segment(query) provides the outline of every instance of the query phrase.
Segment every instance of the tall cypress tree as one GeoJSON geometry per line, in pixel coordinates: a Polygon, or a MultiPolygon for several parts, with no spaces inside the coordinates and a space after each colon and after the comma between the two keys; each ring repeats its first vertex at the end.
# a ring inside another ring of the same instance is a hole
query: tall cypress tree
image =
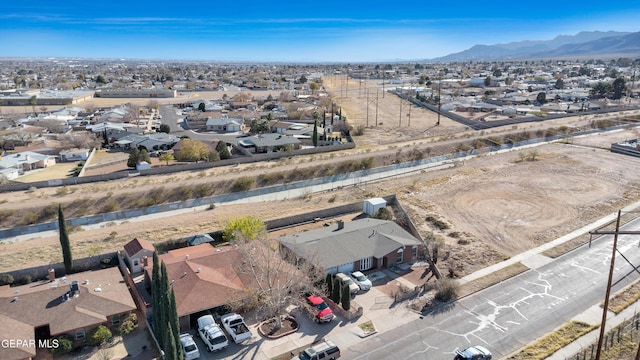
{"type": "Polygon", "coordinates": [[[318,135],[317,126],[317,122],[314,122],[313,132],[312,135],[312,139],[314,147],[317,147],[318,143],[318,135]]]}
{"type": "MultiPolygon", "coordinates": [[[[170,320],[170,328],[173,334],[175,340],[174,340],[176,344],[180,344],[180,334],[179,330],[180,328],[179,319],[177,315],[177,308],[176,304],[175,295],[173,288],[171,286],[169,294],[169,305],[168,312],[170,320]]],[[[179,345],[178,348],[176,360],[183,360],[183,354],[179,345]]]]}
{"type": "MultiPolygon", "coordinates": [[[[168,296],[169,285],[167,272],[165,263],[161,262],[160,270],[159,299],[159,328],[160,334],[166,334],[169,330],[169,326],[170,320],[168,316],[169,301],[168,296]]],[[[163,348],[167,347],[169,344],[164,342],[163,348]]]]}
{"type": "Polygon", "coordinates": [[[333,276],[331,273],[327,273],[325,280],[326,286],[327,286],[326,293],[329,297],[332,293],[333,283],[333,276]]]}
{"type": "Polygon", "coordinates": [[[62,250],[63,258],[65,269],[66,274],[70,274],[72,270],[73,266],[73,262],[70,243],[66,223],[62,209],[61,204],[59,204],[58,209],[58,217],[59,235],[60,243],[62,250]]]}
{"type": "Polygon", "coordinates": [[[350,305],[351,295],[350,291],[349,286],[348,284],[345,284],[342,289],[341,298],[341,304],[343,309],[347,311],[351,310],[350,309],[350,305]]]}
{"type": "Polygon", "coordinates": [[[160,309],[161,305],[160,300],[159,290],[160,278],[160,267],[158,255],[155,251],[153,254],[152,285],[151,284],[152,305],[153,330],[159,342],[161,342],[160,338],[164,336],[159,332],[160,309]]]}

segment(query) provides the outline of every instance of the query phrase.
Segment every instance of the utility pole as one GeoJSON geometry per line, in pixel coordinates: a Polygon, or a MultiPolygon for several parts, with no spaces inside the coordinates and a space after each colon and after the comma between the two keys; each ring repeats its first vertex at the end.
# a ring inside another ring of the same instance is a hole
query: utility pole
{"type": "MultiPolygon", "coordinates": [[[[378,90],[377,88],[376,95],[376,118],[375,116],[376,122],[376,127],[378,124],[378,90]]],[[[383,94],[384,96],[384,93],[383,94]]]]}
{"type": "Polygon", "coordinates": [[[346,94],[347,99],[349,95],[348,94],[348,76],[349,78],[348,72],[348,68],[346,71],[346,77],[345,81],[346,85],[346,90],[345,92],[346,94]]]}
{"type": "Polygon", "coordinates": [[[613,247],[607,286],[606,293],[604,301],[602,319],[600,326],[600,331],[596,353],[596,357],[595,360],[600,360],[600,356],[604,338],[608,308],[611,286],[612,286],[613,274],[615,266],[615,259],[617,248],[617,242],[620,223],[621,213],[619,209],[617,217],[616,225],[613,242],[613,247]]]}
{"type": "Polygon", "coordinates": [[[408,115],[408,127],[410,127],[411,111],[412,106],[411,106],[412,104],[410,100],[409,105],[409,111],[407,117],[408,115]]]}
{"type": "Polygon", "coordinates": [[[400,105],[399,122],[399,127],[401,127],[402,111],[402,98],[403,97],[399,96],[400,101],[400,105]]]}
{"type": "Polygon", "coordinates": [[[439,69],[438,74],[438,102],[437,121],[437,126],[440,125],[440,121],[441,103],[441,74],[439,69]]]}
{"type": "Polygon", "coordinates": [[[366,127],[370,126],[369,125],[369,92],[367,88],[366,90],[366,127]]]}

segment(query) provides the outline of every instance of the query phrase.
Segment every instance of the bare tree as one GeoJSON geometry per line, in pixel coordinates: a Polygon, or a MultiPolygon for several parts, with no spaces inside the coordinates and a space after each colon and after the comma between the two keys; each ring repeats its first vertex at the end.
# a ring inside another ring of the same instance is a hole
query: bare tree
{"type": "Polygon", "coordinates": [[[323,270],[313,266],[313,262],[309,259],[303,260],[292,252],[280,248],[276,241],[269,240],[266,231],[261,231],[252,241],[250,236],[242,236],[243,231],[239,230],[234,232],[233,242],[241,253],[243,261],[237,265],[240,273],[249,274],[255,282],[255,289],[248,295],[255,301],[259,300],[260,305],[257,311],[265,318],[275,320],[275,328],[279,329],[282,325],[281,316],[289,305],[298,304],[297,299],[300,294],[305,291],[317,291],[314,285],[323,279],[325,275],[323,270]]]}
{"type": "Polygon", "coordinates": [[[69,127],[62,122],[61,121],[53,120],[41,120],[34,124],[35,125],[40,126],[46,128],[49,132],[53,133],[60,134],[66,131],[69,127]]]}
{"type": "Polygon", "coordinates": [[[90,133],[74,133],[68,134],[59,135],[57,139],[61,144],[62,149],[70,149],[74,148],[85,149],[97,148],[101,145],[101,140],[97,138],[94,134],[90,133]]]}

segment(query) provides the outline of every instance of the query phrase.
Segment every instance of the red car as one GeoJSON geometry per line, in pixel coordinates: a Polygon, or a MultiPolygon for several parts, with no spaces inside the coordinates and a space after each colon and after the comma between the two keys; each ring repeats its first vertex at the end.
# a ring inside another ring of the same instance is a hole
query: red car
{"type": "Polygon", "coordinates": [[[328,322],[336,318],[332,311],[326,303],[320,296],[313,294],[304,294],[306,309],[314,316],[314,321],[319,322],[328,322]]]}

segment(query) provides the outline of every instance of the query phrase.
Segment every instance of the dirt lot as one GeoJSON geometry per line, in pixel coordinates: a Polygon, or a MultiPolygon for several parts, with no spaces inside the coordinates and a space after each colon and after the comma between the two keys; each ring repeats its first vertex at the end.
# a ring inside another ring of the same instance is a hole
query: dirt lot
{"type": "MultiPolygon", "coordinates": [[[[459,277],[565,234],[640,199],[640,169],[635,158],[611,153],[607,150],[611,143],[640,136],[637,132],[632,130],[574,139],[572,144],[553,144],[537,147],[536,161],[520,161],[519,153],[530,151],[526,149],[500,154],[482,156],[459,163],[454,168],[416,175],[273,203],[228,206],[142,222],[114,223],[99,229],[78,231],[71,234],[75,258],[118,249],[134,237],[143,237],[155,243],[218,229],[229,218],[250,214],[269,219],[395,193],[424,238],[440,245],[438,265],[444,273],[451,267],[459,277]]],[[[158,186],[169,187],[207,181],[240,174],[250,176],[274,169],[293,168],[306,161],[334,161],[357,154],[372,156],[375,150],[383,148],[395,152],[397,148],[410,148],[456,136],[463,136],[472,132],[442,117],[440,127],[434,130],[435,115],[414,107],[411,111],[411,127],[396,128],[399,111],[399,98],[388,94],[379,100],[378,128],[367,128],[364,136],[358,139],[359,147],[352,152],[301,159],[294,158],[285,162],[245,165],[239,167],[134,179],[72,187],[64,195],[54,188],[0,195],[0,206],[4,209],[46,205],[91,196],[102,196],[106,193],[122,191],[141,193],[158,186]]],[[[1,271],[61,261],[57,236],[0,246],[3,257],[1,271]]],[[[357,124],[366,121],[366,101],[352,92],[348,98],[342,99],[343,113],[357,124]]],[[[542,125],[537,123],[521,126],[528,129],[542,125]]],[[[568,119],[564,122],[571,124],[582,119],[568,119]]],[[[369,117],[374,110],[369,102],[369,117]]],[[[498,133],[506,129],[494,129],[498,133]]]]}

